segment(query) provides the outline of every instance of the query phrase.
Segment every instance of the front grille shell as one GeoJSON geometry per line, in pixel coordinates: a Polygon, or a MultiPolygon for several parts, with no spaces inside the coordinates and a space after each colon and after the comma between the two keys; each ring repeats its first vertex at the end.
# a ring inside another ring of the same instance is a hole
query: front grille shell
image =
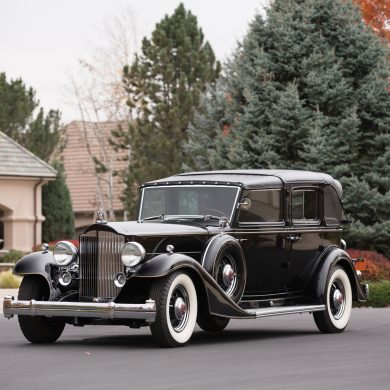
{"type": "Polygon", "coordinates": [[[92,231],[80,236],[79,291],[80,299],[87,298],[111,299],[117,296],[120,290],[114,283],[114,278],[117,273],[126,271],[121,259],[121,249],[125,242],[125,237],[108,231],[92,231]]]}

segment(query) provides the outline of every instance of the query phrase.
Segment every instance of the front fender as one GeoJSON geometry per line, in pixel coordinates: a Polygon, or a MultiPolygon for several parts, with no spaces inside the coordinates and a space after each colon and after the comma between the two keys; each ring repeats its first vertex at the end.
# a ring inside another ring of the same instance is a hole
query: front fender
{"type": "Polygon", "coordinates": [[[16,264],[13,271],[13,274],[22,276],[29,275],[41,275],[47,282],[52,296],[54,290],[51,279],[51,269],[54,265],[56,267],[53,256],[53,252],[49,251],[47,252],[34,252],[27,255],[21,258],[16,264]]]}
{"type": "Polygon", "coordinates": [[[347,252],[337,247],[331,247],[326,250],[317,267],[313,278],[309,288],[313,291],[315,295],[322,303],[326,303],[326,289],[329,272],[332,268],[338,265],[342,267],[347,274],[351,283],[351,286],[353,295],[353,299],[362,302],[367,299],[367,295],[360,284],[360,283],[351,259],[347,252]]]}
{"type": "Polygon", "coordinates": [[[181,270],[189,272],[194,278],[194,282],[202,285],[197,287],[204,288],[206,292],[209,312],[210,314],[224,317],[235,318],[254,318],[254,314],[249,314],[238,306],[237,304],[228,297],[211,276],[197,261],[190,257],[179,253],[163,254],[154,257],[148,261],[133,274],[132,278],[151,278],[162,277],[177,270],[181,270]]]}

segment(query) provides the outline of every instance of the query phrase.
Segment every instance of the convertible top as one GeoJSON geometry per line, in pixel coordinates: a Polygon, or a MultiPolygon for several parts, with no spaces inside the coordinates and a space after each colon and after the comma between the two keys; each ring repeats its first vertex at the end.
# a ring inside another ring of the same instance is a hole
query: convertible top
{"type": "Polygon", "coordinates": [[[159,186],[168,185],[197,185],[201,184],[208,185],[225,185],[238,186],[249,189],[262,188],[281,188],[288,183],[311,184],[319,183],[331,185],[335,188],[340,198],[342,194],[342,188],[340,183],[328,174],[308,171],[294,170],[272,170],[263,169],[261,170],[226,170],[197,172],[183,173],[165,178],[144,183],[141,187],[159,186]]]}

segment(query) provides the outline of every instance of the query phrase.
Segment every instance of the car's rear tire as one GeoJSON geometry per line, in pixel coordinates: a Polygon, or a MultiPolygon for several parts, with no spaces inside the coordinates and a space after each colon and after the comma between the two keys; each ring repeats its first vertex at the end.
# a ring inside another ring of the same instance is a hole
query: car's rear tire
{"type": "Polygon", "coordinates": [[[339,333],[344,331],[349,321],[352,309],[352,291],[349,278],[345,271],[340,267],[334,267],[329,274],[325,292],[326,302],[326,307],[325,311],[314,312],[313,315],[315,322],[319,330],[323,333],[339,333]]]}
{"type": "Polygon", "coordinates": [[[224,330],[229,323],[230,322],[230,318],[215,317],[216,316],[206,315],[202,315],[198,316],[197,322],[200,328],[205,331],[216,332],[218,332],[224,330]]]}
{"type": "MultiPolygon", "coordinates": [[[[65,322],[59,319],[49,318],[38,316],[27,316],[19,315],[18,319],[21,330],[26,339],[32,343],[40,344],[47,343],[54,343],[61,335],[65,326],[65,322]]],[[[49,299],[49,293],[47,283],[42,277],[35,275],[25,275],[19,289],[18,300],[32,300],[43,301],[49,299]]]]}
{"type": "Polygon", "coordinates": [[[151,332],[158,344],[164,347],[177,347],[184,346],[191,338],[196,323],[198,306],[196,289],[192,280],[186,273],[178,271],[160,279],[155,280],[151,288],[150,297],[156,302],[156,317],[155,322],[150,325],[151,332]]]}

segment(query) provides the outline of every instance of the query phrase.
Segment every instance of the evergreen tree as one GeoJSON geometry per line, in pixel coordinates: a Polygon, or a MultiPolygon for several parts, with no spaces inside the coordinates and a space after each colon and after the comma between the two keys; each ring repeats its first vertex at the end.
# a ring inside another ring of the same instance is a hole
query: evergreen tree
{"type": "Polygon", "coordinates": [[[130,213],[134,215],[138,195],[137,186],[144,181],[180,172],[184,162],[190,160],[183,152],[183,145],[186,139],[186,129],[193,115],[194,108],[199,104],[200,93],[204,91],[207,83],[213,82],[219,74],[220,66],[216,60],[210,44],[204,40],[203,32],[198,26],[196,18],[180,4],[171,16],[167,16],[158,23],[150,39],[144,38],[142,45],[142,52],[131,65],[124,68],[124,80],[129,97],[129,107],[135,119],[130,125],[128,135],[116,133],[115,143],[125,145],[130,140],[130,154],[129,169],[126,175],[126,185],[125,202],[130,213]]]}
{"type": "Polygon", "coordinates": [[[56,161],[52,164],[58,173],[58,179],[54,181],[51,181],[42,188],[42,212],[46,218],[42,225],[42,238],[44,242],[49,242],[54,240],[70,238],[74,235],[74,219],[70,196],[68,189],[65,182],[65,178],[63,166],[60,162],[56,161]]]}
{"type": "Polygon", "coordinates": [[[60,112],[56,110],[50,110],[46,116],[43,110],[41,107],[35,119],[29,124],[29,130],[25,135],[24,143],[26,148],[45,161],[49,161],[54,149],[59,148],[60,138],[60,112]]]}
{"type": "Polygon", "coordinates": [[[56,148],[60,138],[60,115],[59,111],[51,110],[45,115],[44,111],[39,105],[35,91],[31,88],[27,88],[21,79],[7,81],[5,73],[0,73],[0,130],[39,157],[48,162],[54,149],[56,148]]]}
{"type": "Polygon", "coordinates": [[[388,220],[390,171],[388,141],[390,125],[390,102],[388,49],[362,21],[358,8],[351,1],[335,0],[275,0],[270,7],[265,20],[258,14],[251,24],[248,33],[224,72],[224,92],[232,101],[219,103],[214,101],[213,110],[205,110],[202,105],[194,117],[199,119],[189,129],[189,143],[193,150],[209,150],[207,163],[201,161],[203,166],[215,168],[297,168],[318,170],[331,173],[345,186],[345,207],[355,222],[346,231],[347,237],[354,245],[363,247],[373,246],[389,254],[389,239],[390,233],[388,220]],[[211,134],[208,138],[202,139],[196,135],[200,133],[211,134]],[[221,127],[221,120],[229,129],[227,135],[221,127]],[[214,148],[210,148],[209,143],[214,142],[214,148]],[[202,145],[197,140],[208,143],[202,145]]]}

